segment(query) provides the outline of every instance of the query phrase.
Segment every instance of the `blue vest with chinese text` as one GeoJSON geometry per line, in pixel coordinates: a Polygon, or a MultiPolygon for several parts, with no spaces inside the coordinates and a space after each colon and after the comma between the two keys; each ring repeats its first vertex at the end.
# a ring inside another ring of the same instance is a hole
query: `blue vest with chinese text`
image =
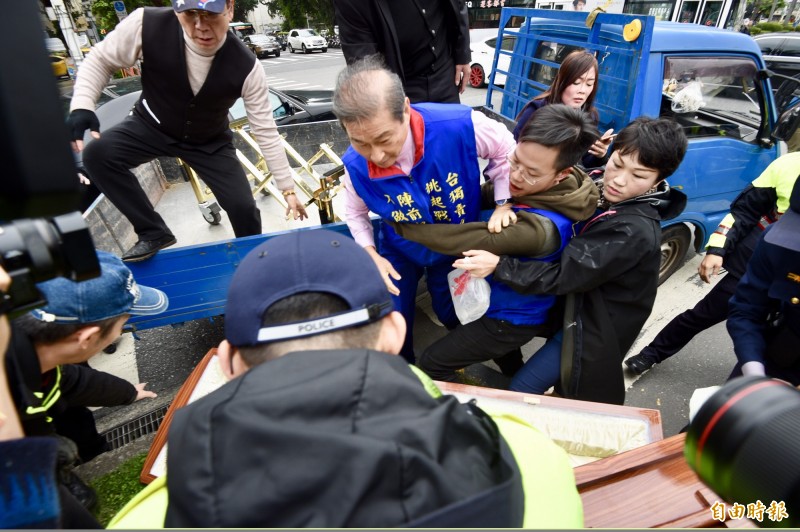
{"type": "MultiPolygon", "coordinates": [[[[385,219],[406,223],[465,223],[477,220],[480,208],[480,170],[478,164],[474,130],[469,107],[457,104],[422,103],[411,106],[422,116],[424,123],[423,157],[416,162],[408,175],[402,172],[378,178],[369,178],[367,161],[350,147],[342,158],[356,192],[372,212],[385,219]]],[[[432,251],[422,245],[402,238],[389,226],[384,224],[381,230],[379,249],[386,245],[400,252],[417,265],[424,266],[452,260],[452,258],[432,251]]]]}
{"type": "MultiPolygon", "coordinates": [[[[507,285],[496,281],[490,275],[488,279],[491,289],[490,305],[486,313],[487,317],[498,320],[505,320],[515,325],[538,325],[546,322],[548,313],[556,300],[556,296],[546,295],[524,295],[520,294],[507,285]]],[[[547,262],[552,262],[559,260],[563,250],[576,233],[575,228],[578,224],[560,213],[532,208],[516,208],[513,210],[522,210],[543,216],[552,221],[556,228],[560,237],[560,247],[548,256],[534,258],[518,257],[520,261],[526,261],[533,260],[547,262]]],[[[481,212],[481,219],[489,220],[492,210],[481,212]]]]}

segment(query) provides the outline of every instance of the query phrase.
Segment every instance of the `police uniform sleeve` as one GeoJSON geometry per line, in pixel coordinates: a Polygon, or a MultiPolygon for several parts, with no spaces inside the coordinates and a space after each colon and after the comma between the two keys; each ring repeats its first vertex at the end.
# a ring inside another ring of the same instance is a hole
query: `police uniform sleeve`
{"type": "Polygon", "coordinates": [[[771,301],[768,291],[774,272],[775,265],[771,261],[768,253],[770,244],[764,242],[763,237],[759,242],[753,255],[750,260],[746,273],[739,283],[734,294],[729,303],[729,314],[727,322],[727,328],[734,344],[734,351],[738,360],[742,364],[753,362],[763,363],[766,346],[764,335],[766,327],[766,319],[770,309],[771,301]]]}
{"type": "Polygon", "coordinates": [[[772,214],[777,209],[781,213],[788,205],[788,199],[792,186],[800,172],[800,154],[790,153],[774,161],[732,201],[729,214],[724,217],[716,231],[709,237],[708,252],[723,257],[734,250],[738,243],[746,237],[760,221],[762,217],[772,214]]]}

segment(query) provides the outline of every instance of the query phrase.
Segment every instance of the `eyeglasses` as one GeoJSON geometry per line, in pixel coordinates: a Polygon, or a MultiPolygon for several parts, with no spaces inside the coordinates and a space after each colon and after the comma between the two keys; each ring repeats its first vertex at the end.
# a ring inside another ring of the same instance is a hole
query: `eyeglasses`
{"type": "Polygon", "coordinates": [[[507,156],[507,160],[510,166],[512,172],[519,172],[520,177],[528,184],[532,186],[536,185],[541,178],[531,176],[527,168],[523,166],[517,161],[513,151],[507,156]]]}
{"type": "Polygon", "coordinates": [[[181,14],[196,21],[198,20],[198,18],[204,21],[209,20],[214,20],[221,16],[224,13],[217,13],[211,12],[204,10],[197,10],[194,9],[181,12],[181,14]]]}

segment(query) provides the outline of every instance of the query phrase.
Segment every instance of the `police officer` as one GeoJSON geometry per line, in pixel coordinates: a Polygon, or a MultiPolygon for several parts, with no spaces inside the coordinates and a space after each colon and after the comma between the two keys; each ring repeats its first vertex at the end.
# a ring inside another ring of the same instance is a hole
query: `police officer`
{"type": "Polygon", "coordinates": [[[791,152],[773,161],[764,172],[743,190],[732,203],[730,212],[725,216],[716,230],[709,238],[706,255],[698,268],[698,274],[704,282],[711,283],[711,278],[721,273],[723,267],[727,272],[696,305],[673,318],[640,353],[625,360],[625,364],[636,374],[641,374],[679,352],[698,334],[713,326],[726,320],[729,313],[729,302],[746,270],[748,262],[765,228],[776,221],[780,215],[788,209],[790,196],[800,168],[800,152],[791,152]]]}
{"type": "Polygon", "coordinates": [[[800,384],[800,351],[797,347],[800,343],[800,183],[799,179],[793,187],[789,207],[779,220],[765,231],[754,252],[747,269],[731,301],[727,327],[734,343],[734,350],[738,360],[731,377],[742,375],[764,375],[785,380],[796,386],[800,384]]]}

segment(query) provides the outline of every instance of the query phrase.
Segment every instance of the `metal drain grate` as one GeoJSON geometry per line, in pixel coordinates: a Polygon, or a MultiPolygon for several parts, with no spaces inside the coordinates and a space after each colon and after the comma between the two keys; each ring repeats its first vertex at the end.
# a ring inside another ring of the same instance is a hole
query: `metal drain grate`
{"type": "Polygon", "coordinates": [[[105,438],[112,450],[123,446],[143,436],[157,431],[160,424],[167,412],[169,405],[165,406],[120,425],[109,430],[103,434],[105,438]]]}

